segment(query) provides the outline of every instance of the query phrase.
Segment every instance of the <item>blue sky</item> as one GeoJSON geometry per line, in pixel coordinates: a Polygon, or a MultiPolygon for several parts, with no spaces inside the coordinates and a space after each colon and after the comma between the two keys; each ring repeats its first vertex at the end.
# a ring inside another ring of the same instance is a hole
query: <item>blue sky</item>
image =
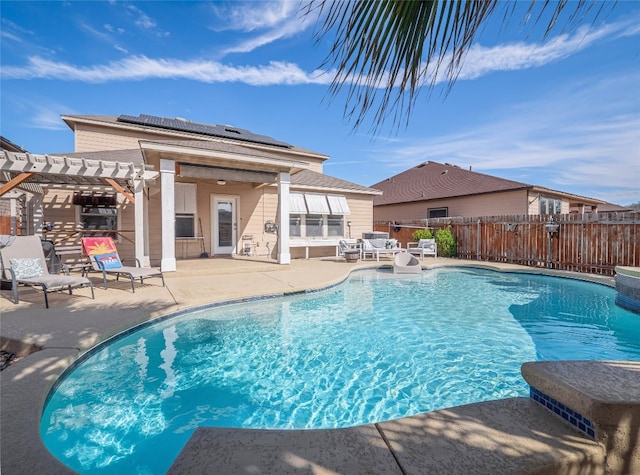
{"type": "Polygon", "coordinates": [[[356,131],[343,117],[344,93],[331,100],[327,93],[331,75],[319,69],[328,49],[328,41],[315,42],[313,20],[299,17],[297,1],[225,2],[13,2],[1,0],[1,135],[35,153],[73,152],[73,134],[60,119],[61,114],[137,115],[148,114],[215,124],[229,124],[329,155],[324,169],[327,174],[368,186],[428,160],[450,163],[484,173],[626,205],[640,200],[640,3],[624,0],[593,22],[591,17],[567,32],[559,28],[543,39],[514,19],[506,29],[490,22],[468,55],[457,83],[445,98],[445,84],[419,96],[408,126],[394,130],[389,124],[373,137],[367,125],[356,131]]]}

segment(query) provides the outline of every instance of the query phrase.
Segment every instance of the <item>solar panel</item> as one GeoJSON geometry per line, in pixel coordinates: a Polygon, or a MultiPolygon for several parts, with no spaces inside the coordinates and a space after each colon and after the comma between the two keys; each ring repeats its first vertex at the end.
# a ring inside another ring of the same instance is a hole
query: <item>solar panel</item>
{"type": "Polygon", "coordinates": [[[167,118],[141,114],[137,117],[125,115],[120,115],[117,120],[119,122],[148,126],[170,130],[193,133],[210,136],[230,139],[285,148],[293,148],[290,144],[276,140],[268,136],[255,134],[250,131],[225,125],[212,125],[189,121],[181,118],[167,118]]]}

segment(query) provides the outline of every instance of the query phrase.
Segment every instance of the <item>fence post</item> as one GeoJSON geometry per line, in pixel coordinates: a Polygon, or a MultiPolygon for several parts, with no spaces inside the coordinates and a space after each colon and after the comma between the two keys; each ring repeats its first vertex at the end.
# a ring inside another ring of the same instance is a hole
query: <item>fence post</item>
{"type": "Polygon", "coordinates": [[[481,221],[479,218],[477,221],[477,231],[476,248],[477,248],[476,252],[477,256],[476,255],[476,260],[481,260],[481,221]]]}

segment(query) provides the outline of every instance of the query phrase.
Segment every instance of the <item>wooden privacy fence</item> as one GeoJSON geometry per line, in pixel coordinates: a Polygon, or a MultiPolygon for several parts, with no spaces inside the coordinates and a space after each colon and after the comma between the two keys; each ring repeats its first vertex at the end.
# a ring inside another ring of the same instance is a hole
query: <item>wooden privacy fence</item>
{"type": "Polygon", "coordinates": [[[613,275],[615,266],[625,266],[640,267],[640,212],[611,212],[606,213],[552,215],[529,215],[443,218],[423,220],[388,222],[374,222],[374,230],[388,232],[391,238],[398,239],[404,246],[412,240],[413,231],[427,227],[433,231],[450,226],[457,243],[457,257],[463,259],[505,262],[530,266],[599,274],[613,275]]]}

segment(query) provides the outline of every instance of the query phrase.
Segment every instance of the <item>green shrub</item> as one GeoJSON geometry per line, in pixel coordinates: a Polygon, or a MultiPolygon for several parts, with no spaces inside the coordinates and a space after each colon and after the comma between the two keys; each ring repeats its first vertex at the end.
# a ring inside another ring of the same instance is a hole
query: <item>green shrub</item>
{"type": "Polygon", "coordinates": [[[433,239],[433,235],[431,231],[428,229],[420,229],[415,231],[412,235],[412,239],[417,242],[421,239],[433,239]]]}
{"type": "Polygon", "coordinates": [[[435,234],[435,238],[437,246],[438,256],[447,257],[452,257],[456,256],[457,252],[457,244],[454,237],[450,227],[449,228],[437,230],[435,234]]]}

